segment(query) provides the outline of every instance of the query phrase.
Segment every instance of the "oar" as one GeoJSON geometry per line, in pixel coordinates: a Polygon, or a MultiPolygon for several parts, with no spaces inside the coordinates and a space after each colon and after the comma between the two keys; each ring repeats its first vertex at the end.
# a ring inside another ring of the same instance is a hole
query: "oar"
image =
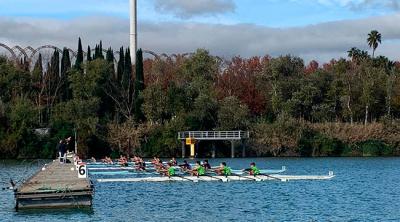
{"type": "Polygon", "coordinates": [[[254,176],[255,177],[249,176],[243,176],[236,174],[231,174],[237,176],[239,176],[237,177],[253,180],[258,182],[262,181],[262,179],[254,176]]]}
{"type": "Polygon", "coordinates": [[[283,179],[279,178],[272,176],[271,176],[267,174],[259,174],[259,175],[268,177],[274,179],[281,181],[286,181],[283,179]]]}
{"type": "Polygon", "coordinates": [[[210,175],[206,174],[202,176],[206,176],[223,182],[228,182],[228,179],[226,178],[220,178],[210,175]]]}
{"type": "Polygon", "coordinates": [[[184,176],[176,175],[176,174],[173,176],[171,177],[176,177],[189,181],[196,183],[199,181],[197,179],[193,179],[193,180],[184,176]]]}
{"type": "MultiPolygon", "coordinates": [[[[186,176],[181,176],[176,174],[172,177],[177,177],[182,179],[196,183],[199,181],[196,179],[193,180],[185,177],[186,176]]],[[[182,171],[185,173],[187,173],[187,171],[182,171]]],[[[171,176],[168,177],[171,178],[171,176]]]]}

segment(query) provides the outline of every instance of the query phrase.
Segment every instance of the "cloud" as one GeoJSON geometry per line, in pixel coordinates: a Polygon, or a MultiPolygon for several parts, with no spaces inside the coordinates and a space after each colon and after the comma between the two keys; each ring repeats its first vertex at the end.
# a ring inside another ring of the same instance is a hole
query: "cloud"
{"type": "MultiPolygon", "coordinates": [[[[209,49],[212,54],[227,58],[237,55],[244,57],[269,55],[276,56],[284,54],[291,54],[303,57],[307,61],[313,59],[324,62],[333,58],[346,57],[346,51],[352,47],[357,47],[367,50],[368,46],[366,42],[367,35],[371,30],[376,29],[382,33],[383,39],[382,45],[378,49],[377,54],[385,55],[398,60],[400,56],[400,30],[397,25],[400,20],[400,14],[375,17],[364,19],[332,22],[293,28],[273,28],[249,24],[226,25],[216,24],[172,22],[155,23],[151,22],[145,22],[139,23],[139,47],[161,53],[179,53],[192,52],[199,48],[209,49]]],[[[77,45],[77,40],[80,35],[85,45],[89,44],[93,45],[102,39],[105,47],[110,46],[117,50],[121,45],[128,45],[129,22],[125,19],[110,17],[83,17],[73,20],[16,19],[0,18],[0,43],[11,45],[32,46],[37,47],[41,45],[52,44],[60,47],[67,46],[75,49],[77,45]]],[[[4,51],[0,48],[0,54],[4,51]]]]}
{"type": "Polygon", "coordinates": [[[195,16],[212,15],[223,14],[228,12],[232,12],[236,9],[235,3],[231,0],[171,0],[155,0],[155,9],[160,12],[171,13],[178,17],[183,18],[190,18],[195,16]]]}
{"type": "Polygon", "coordinates": [[[333,5],[339,5],[343,7],[347,7],[353,10],[357,10],[374,9],[381,8],[395,10],[399,10],[400,8],[400,0],[319,0],[317,1],[321,4],[332,6],[333,5]]]}

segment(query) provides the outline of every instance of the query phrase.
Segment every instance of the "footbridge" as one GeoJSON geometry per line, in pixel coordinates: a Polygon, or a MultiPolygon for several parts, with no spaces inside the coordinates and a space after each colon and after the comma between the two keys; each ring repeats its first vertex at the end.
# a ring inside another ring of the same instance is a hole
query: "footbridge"
{"type": "MultiPolygon", "coordinates": [[[[178,140],[182,140],[182,157],[184,158],[186,155],[186,145],[191,145],[191,152],[190,157],[195,157],[195,146],[198,142],[203,141],[231,141],[231,157],[234,158],[235,156],[235,142],[239,141],[241,142],[246,139],[249,139],[250,135],[249,131],[185,131],[178,133],[178,140]]],[[[212,157],[215,158],[216,149],[213,143],[212,157]]],[[[245,148],[246,147],[242,146],[242,156],[245,157],[245,148]]]]}

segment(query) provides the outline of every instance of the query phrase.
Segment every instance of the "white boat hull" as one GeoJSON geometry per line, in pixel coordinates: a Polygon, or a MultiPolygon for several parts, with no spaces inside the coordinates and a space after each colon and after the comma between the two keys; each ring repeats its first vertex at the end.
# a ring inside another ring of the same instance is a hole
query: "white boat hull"
{"type": "Polygon", "coordinates": [[[163,177],[154,177],[132,178],[108,179],[97,179],[97,181],[102,183],[111,182],[200,182],[204,181],[208,182],[217,181],[227,182],[234,181],[266,181],[277,180],[281,181],[302,180],[329,180],[335,177],[330,171],[329,175],[279,175],[279,174],[271,176],[264,175],[256,176],[227,176],[229,177],[221,176],[202,176],[198,177],[194,176],[185,176],[163,177]]]}

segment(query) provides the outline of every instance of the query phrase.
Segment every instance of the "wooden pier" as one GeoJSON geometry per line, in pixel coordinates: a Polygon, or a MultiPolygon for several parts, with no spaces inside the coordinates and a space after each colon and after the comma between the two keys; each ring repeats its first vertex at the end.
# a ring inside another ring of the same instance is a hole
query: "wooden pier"
{"type": "Polygon", "coordinates": [[[93,186],[90,180],[86,178],[82,179],[78,178],[78,171],[76,165],[69,163],[62,164],[57,160],[45,165],[45,166],[15,190],[16,210],[22,209],[41,208],[55,208],[78,207],[90,207],[92,204],[92,198],[94,191],[93,186]]]}

